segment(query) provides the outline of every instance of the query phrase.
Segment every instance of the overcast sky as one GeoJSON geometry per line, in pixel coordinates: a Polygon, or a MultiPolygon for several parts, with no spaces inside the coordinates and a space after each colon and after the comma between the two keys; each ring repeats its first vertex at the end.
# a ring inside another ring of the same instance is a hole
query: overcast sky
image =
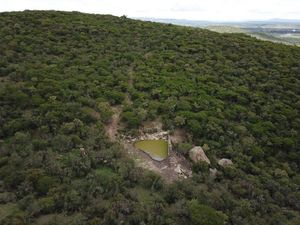
{"type": "Polygon", "coordinates": [[[77,11],[90,13],[111,14],[119,16],[126,15],[129,17],[144,17],[167,18],[201,20],[224,20],[229,21],[252,20],[259,20],[275,18],[294,19],[300,19],[300,0],[0,0],[0,11],[18,11],[28,9],[50,10],[49,9],[69,11],[77,11]]]}

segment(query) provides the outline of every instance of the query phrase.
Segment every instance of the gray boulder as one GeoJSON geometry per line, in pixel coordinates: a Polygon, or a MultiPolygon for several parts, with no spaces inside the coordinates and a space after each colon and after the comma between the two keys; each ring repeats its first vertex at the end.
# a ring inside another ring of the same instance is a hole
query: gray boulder
{"type": "Polygon", "coordinates": [[[201,161],[208,162],[206,163],[210,164],[210,161],[206,155],[203,149],[199,146],[196,146],[192,148],[189,152],[189,156],[193,162],[197,162],[201,161]]]}
{"type": "Polygon", "coordinates": [[[224,167],[228,167],[234,164],[233,163],[230,159],[229,159],[223,158],[219,160],[218,163],[220,166],[224,167]]]}

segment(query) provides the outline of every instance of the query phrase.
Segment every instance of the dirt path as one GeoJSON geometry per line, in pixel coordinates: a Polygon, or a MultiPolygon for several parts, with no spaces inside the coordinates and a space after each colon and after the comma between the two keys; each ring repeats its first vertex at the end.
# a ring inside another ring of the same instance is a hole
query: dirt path
{"type": "Polygon", "coordinates": [[[116,141],[118,139],[116,138],[118,131],[118,127],[120,120],[120,115],[122,111],[122,108],[118,106],[112,108],[113,113],[114,113],[111,119],[111,122],[105,127],[106,133],[110,140],[112,141],[116,141]]]}
{"type": "Polygon", "coordinates": [[[129,78],[129,79],[128,83],[130,88],[134,87],[133,86],[133,65],[130,65],[128,72],[129,78]]]}
{"type": "MultiPolygon", "coordinates": [[[[111,121],[105,128],[108,136],[111,141],[115,141],[117,140],[116,136],[117,136],[120,119],[121,114],[123,109],[122,110],[122,106],[115,106],[117,107],[112,107],[113,115],[111,119],[111,121]]],[[[133,86],[133,65],[130,65],[128,69],[128,84],[129,88],[132,88],[133,86]]],[[[127,91],[125,98],[126,103],[130,105],[132,105],[132,102],[130,94],[127,91]]]]}
{"type": "MultiPolygon", "coordinates": [[[[128,69],[128,75],[129,77],[128,82],[128,86],[130,90],[133,86],[133,72],[134,74],[133,70],[134,71],[133,69],[133,65],[129,65],[131,66],[128,69]]],[[[129,95],[128,91],[125,97],[126,102],[128,105],[132,105],[132,102],[130,94],[129,95]]]]}

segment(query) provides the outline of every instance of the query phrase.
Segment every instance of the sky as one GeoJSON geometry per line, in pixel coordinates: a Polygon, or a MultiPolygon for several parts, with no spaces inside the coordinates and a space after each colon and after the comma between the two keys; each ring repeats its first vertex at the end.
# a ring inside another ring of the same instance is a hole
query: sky
{"type": "Polygon", "coordinates": [[[89,13],[106,14],[110,14],[118,16],[125,15],[129,17],[144,17],[161,18],[178,19],[199,20],[222,21],[264,20],[276,18],[287,19],[300,19],[300,0],[146,0],[60,0],[0,0],[0,11],[20,11],[28,9],[31,10],[52,10],[77,11],[89,13]]]}

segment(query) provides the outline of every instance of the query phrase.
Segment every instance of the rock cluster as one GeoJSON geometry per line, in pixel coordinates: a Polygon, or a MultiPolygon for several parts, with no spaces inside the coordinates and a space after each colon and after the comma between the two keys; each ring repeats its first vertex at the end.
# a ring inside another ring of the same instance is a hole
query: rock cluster
{"type": "Polygon", "coordinates": [[[142,134],[139,138],[139,140],[168,140],[168,133],[169,135],[168,131],[163,131],[159,132],[150,134],[148,133],[142,134]]]}
{"type": "Polygon", "coordinates": [[[87,154],[87,153],[85,149],[86,148],[80,147],[80,150],[79,148],[81,156],[86,156],[87,154]]]}
{"type": "Polygon", "coordinates": [[[190,171],[188,171],[182,168],[180,164],[179,164],[175,167],[174,171],[180,176],[178,177],[182,177],[186,179],[187,178],[191,176],[192,174],[192,172],[190,171]]]}
{"type": "Polygon", "coordinates": [[[167,131],[159,131],[161,132],[151,133],[143,133],[139,136],[138,137],[134,137],[122,135],[122,138],[125,139],[130,142],[134,142],[144,140],[168,140],[169,138],[169,132],[167,131]]]}

